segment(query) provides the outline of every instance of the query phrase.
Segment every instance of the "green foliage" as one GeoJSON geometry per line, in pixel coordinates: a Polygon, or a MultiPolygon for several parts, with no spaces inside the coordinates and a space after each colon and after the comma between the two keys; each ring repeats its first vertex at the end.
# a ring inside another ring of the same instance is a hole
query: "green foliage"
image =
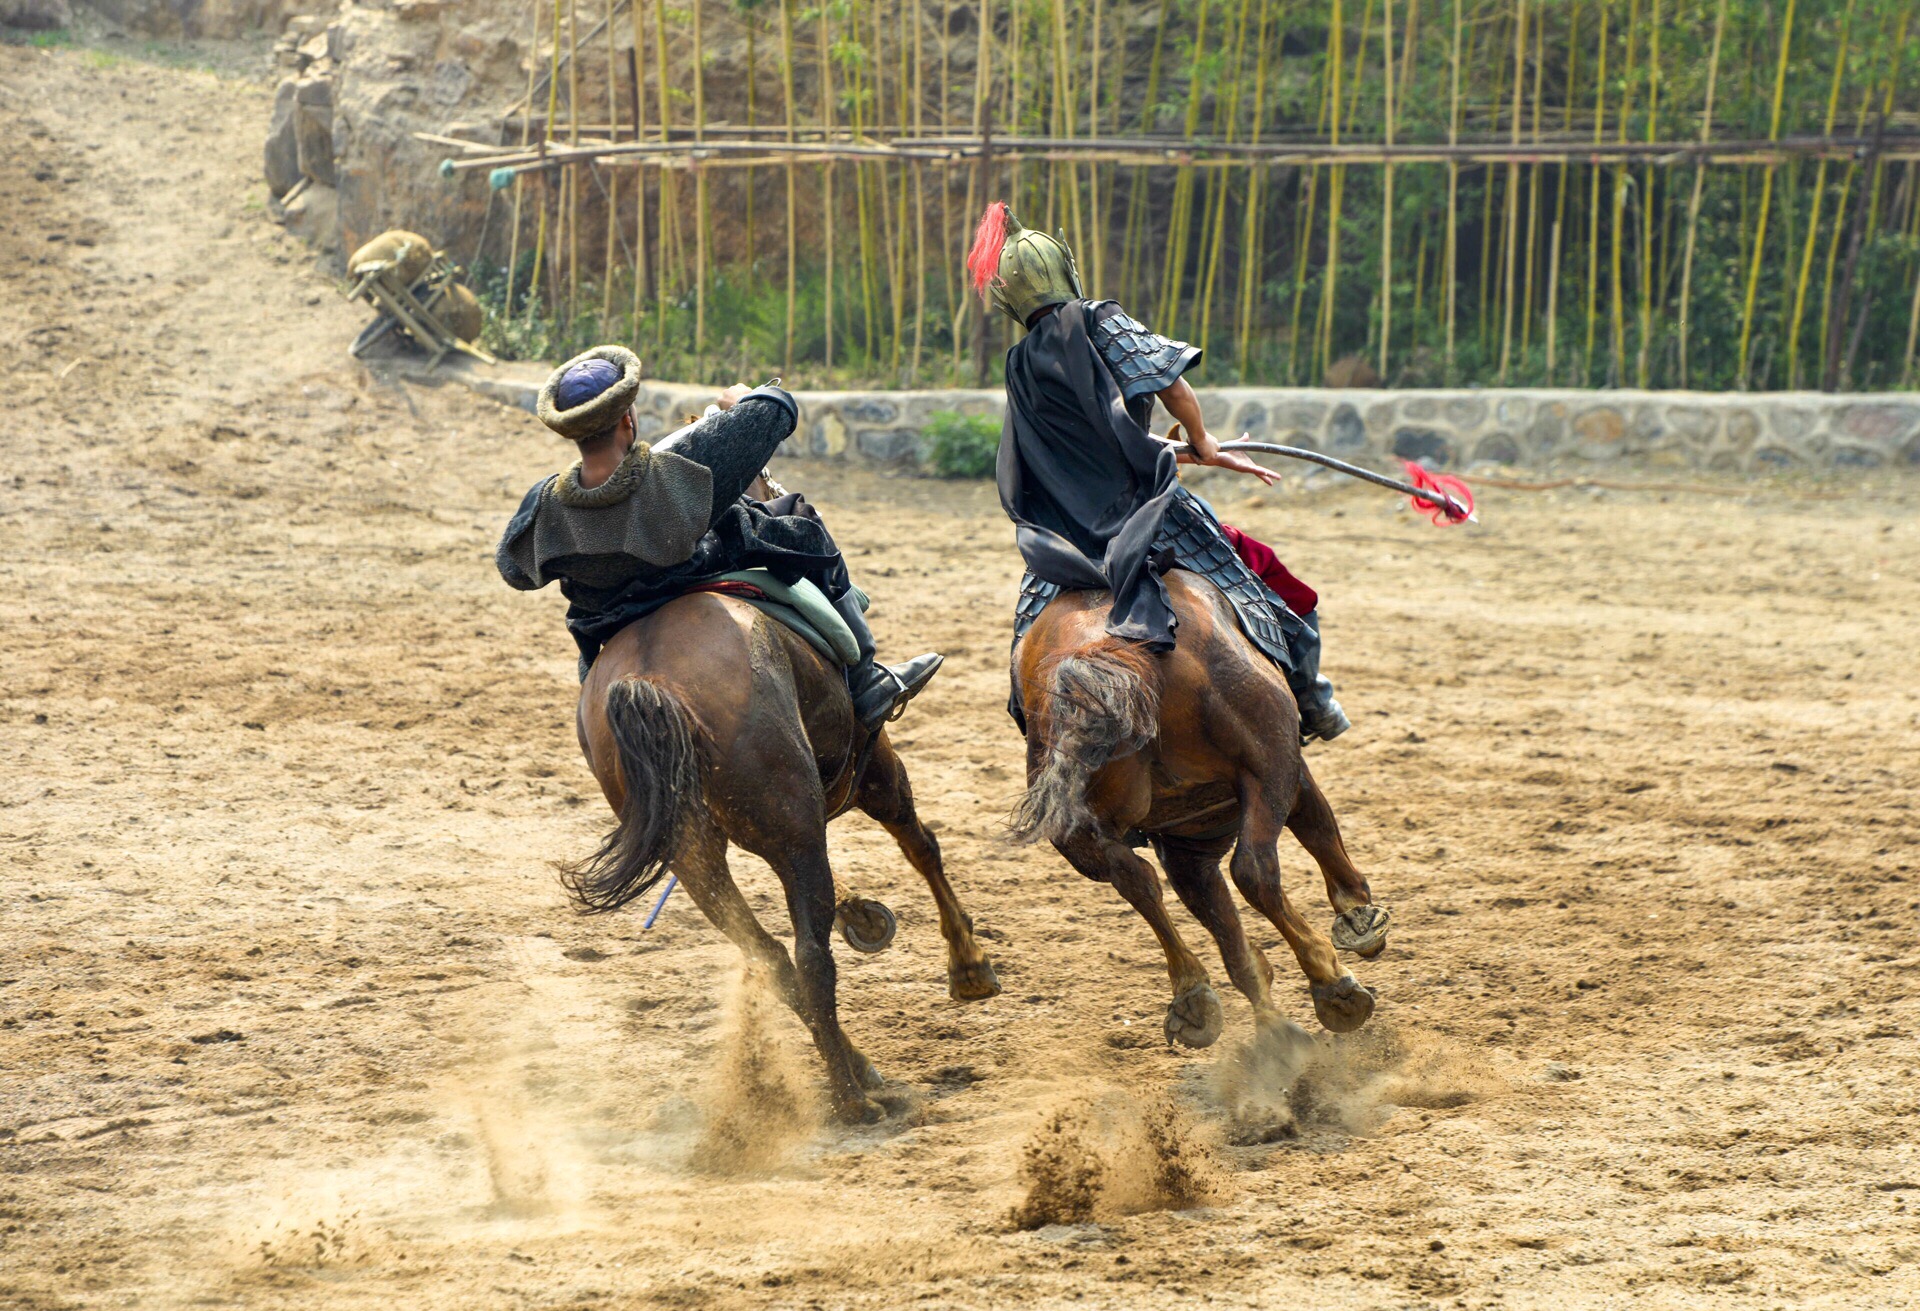
{"type": "Polygon", "coordinates": [[[945,478],[985,478],[993,475],[1002,423],[991,416],[963,415],[954,411],[939,411],[930,415],[925,430],[927,441],[926,464],[933,473],[945,478]]]}
{"type": "Polygon", "coordinates": [[[64,47],[74,44],[72,35],[66,28],[32,32],[27,42],[33,47],[42,49],[64,47]]]}

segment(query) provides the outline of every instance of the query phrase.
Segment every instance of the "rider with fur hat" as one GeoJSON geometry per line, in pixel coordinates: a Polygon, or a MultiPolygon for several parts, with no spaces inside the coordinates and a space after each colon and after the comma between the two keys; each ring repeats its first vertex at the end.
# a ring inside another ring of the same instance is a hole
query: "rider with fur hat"
{"type": "Polygon", "coordinates": [[[729,388],[700,421],[654,444],[638,441],[632,409],[640,387],[640,360],[626,348],[602,345],[555,369],[538,396],[537,415],[547,426],[576,444],[580,457],[567,471],[541,480],[528,492],[498,546],[495,563],[507,583],[531,591],[557,580],[568,600],[567,625],[579,648],[582,680],[602,645],[619,630],[701,583],[738,569],[765,568],[789,583],[805,577],[818,585],[854,634],[860,656],[846,674],[856,716],[870,731],[886,721],[928,684],[943,658],[924,654],[894,668],[875,662],[873,638],[839,550],[816,511],[795,493],[760,502],[746,494],[777,448],[798,426],[795,398],[776,385],[729,388]]]}
{"type": "Polygon", "coordinates": [[[1304,738],[1330,740],[1351,726],[1319,669],[1320,643],[1313,593],[1291,577],[1263,545],[1221,525],[1208,506],[1178,483],[1177,463],[1200,463],[1251,474],[1270,484],[1275,476],[1238,452],[1224,451],[1206,429],[1197,398],[1183,376],[1201,360],[1199,348],[1151,332],[1112,300],[1087,300],[1065,240],[1021,226],[1004,203],[994,202],[982,218],[966,265],[977,293],[1027,330],[1006,356],[1008,408],[998,456],[997,484],[1027,566],[1016,616],[1016,642],[1059,590],[1101,587],[1114,596],[1106,631],[1158,651],[1172,650],[1176,620],[1161,575],[1170,562],[1205,577],[1229,599],[1248,638],[1284,671],[1299,707],[1304,738]],[[1148,428],[1156,397],[1177,423],[1167,439],[1148,428]],[[1256,574],[1245,555],[1255,547],[1265,568],[1256,574]],[[1190,450],[1176,454],[1172,446],[1183,435],[1190,450]]]}

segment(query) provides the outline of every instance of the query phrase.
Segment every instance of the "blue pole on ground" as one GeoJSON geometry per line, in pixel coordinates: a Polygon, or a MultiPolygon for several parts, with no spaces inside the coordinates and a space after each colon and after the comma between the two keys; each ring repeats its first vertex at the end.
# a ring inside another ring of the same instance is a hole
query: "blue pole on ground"
{"type": "Polygon", "coordinates": [[[651,928],[661,913],[669,897],[677,884],[677,875],[671,875],[666,886],[643,924],[643,930],[651,928]]]}

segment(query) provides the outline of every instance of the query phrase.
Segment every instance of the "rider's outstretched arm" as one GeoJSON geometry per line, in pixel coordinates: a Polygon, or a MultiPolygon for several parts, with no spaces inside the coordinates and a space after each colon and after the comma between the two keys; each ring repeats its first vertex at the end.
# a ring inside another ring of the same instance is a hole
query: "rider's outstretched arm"
{"type": "Polygon", "coordinates": [[[781,387],[770,385],[729,395],[730,405],[654,444],[655,449],[670,452],[706,466],[713,474],[710,523],[736,502],[768,464],[777,448],[797,428],[798,410],[794,398],[781,387]]]}

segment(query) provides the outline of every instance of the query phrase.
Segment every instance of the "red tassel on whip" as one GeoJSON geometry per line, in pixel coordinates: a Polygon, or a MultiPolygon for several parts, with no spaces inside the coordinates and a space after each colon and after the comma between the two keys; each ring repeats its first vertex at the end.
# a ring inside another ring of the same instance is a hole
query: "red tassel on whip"
{"type": "Polygon", "coordinates": [[[977,227],[974,240],[966,260],[966,267],[975,293],[984,297],[991,282],[997,274],[1008,231],[1008,205],[997,201],[989,204],[977,227]]]}
{"type": "Polygon", "coordinates": [[[1414,461],[1403,460],[1403,466],[1410,482],[1417,488],[1438,493],[1455,504],[1437,504],[1420,497],[1410,497],[1410,503],[1416,511],[1429,514],[1434,525],[1462,523],[1473,515],[1474,499],[1469,487],[1461,479],[1447,475],[1436,475],[1414,461]]]}

